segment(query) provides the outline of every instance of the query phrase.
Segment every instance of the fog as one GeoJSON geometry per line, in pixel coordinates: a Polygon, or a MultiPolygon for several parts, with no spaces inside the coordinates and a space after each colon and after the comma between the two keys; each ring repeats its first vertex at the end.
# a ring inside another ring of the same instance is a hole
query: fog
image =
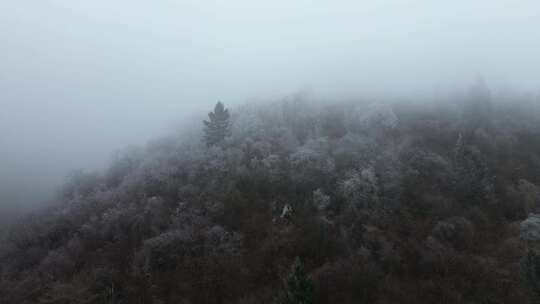
{"type": "Polygon", "coordinates": [[[219,99],[232,107],[254,98],[277,98],[299,90],[308,90],[323,98],[340,98],[356,95],[394,97],[430,94],[462,88],[479,74],[483,75],[492,88],[520,90],[537,94],[540,90],[540,3],[535,0],[445,1],[394,0],[378,1],[252,1],[244,0],[142,1],[2,0],[0,6],[0,206],[29,206],[47,199],[72,168],[101,169],[110,161],[112,153],[130,144],[141,144],[166,132],[194,114],[205,112],[219,99]]]}

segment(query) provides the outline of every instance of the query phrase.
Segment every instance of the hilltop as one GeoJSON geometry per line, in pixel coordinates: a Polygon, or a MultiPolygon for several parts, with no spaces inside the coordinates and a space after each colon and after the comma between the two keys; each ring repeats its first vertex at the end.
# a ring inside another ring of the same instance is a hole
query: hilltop
{"type": "Polygon", "coordinates": [[[290,297],[295,277],[303,284],[302,294],[318,303],[530,303],[540,289],[539,271],[533,237],[520,238],[520,224],[540,206],[540,105],[533,98],[493,97],[485,87],[475,87],[465,96],[426,102],[358,102],[315,103],[305,98],[291,98],[281,101],[246,105],[233,109],[222,119],[231,124],[221,140],[204,141],[202,121],[194,132],[172,134],[143,147],[127,149],[105,172],[93,173],[78,172],[63,186],[54,205],[26,217],[13,226],[0,246],[0,301],[7,303],[270,303],[295,303],[290,297]]]}

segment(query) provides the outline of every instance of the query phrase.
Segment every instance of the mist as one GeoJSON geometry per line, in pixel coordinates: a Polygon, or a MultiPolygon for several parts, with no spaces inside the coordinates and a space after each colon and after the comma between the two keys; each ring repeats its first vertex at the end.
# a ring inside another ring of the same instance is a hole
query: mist
{"type": "Polygon", "coordinates": [[[462,89],[481,73],[493,90],[517,90],[537,95],[540,91],[540,2],[532,0],[452,1],[443,3],[431,1],[249,1],[245,0],[223,1],[50,1],[4,0],[0,4],[0,207],[23,208],[47,200],[71,169],[99,170],[110,161],[115,151],[132,144],[141,145],[196,115],[207,112],[218,99],[232,107],[259,98],[278,98],[305,89],[322,99],[336,99],[359,95],[392,98],[421,96],[462,89]]]}

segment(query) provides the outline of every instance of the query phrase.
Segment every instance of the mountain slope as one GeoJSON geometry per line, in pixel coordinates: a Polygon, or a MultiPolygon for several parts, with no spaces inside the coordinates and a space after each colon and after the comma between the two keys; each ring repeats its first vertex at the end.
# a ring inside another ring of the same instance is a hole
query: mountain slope
{"type": "Polygon", "coordinates": [[[314,287],[315,303],[526,303],[532,298],[527,284],[522,279],[522,260],[527,254],[527,244],[520,239],[517,224],[538,207],[540,176],[540,111],[534,103],[500,100],[477,93],[473,99],[453,100],[449,103],[397,104],[349,102],[323,105],[299,99],[233,108],[231,135],[220,145],[206,147],[197,133],[161,139],[144,148],[132,148],[117,159],[105,173],[77,173],[63,188],[55,206],[36,213],[15,224],[0,247],[0,300],[7,303],[271,303],[281,294],[283,280],[296,257],[302,258],[314,287]]]}

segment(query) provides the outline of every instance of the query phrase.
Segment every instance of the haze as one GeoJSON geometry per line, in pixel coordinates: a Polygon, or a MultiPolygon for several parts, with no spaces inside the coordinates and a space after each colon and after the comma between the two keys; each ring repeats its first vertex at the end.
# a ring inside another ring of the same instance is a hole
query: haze
{"type": "Polygon", "coordinates": [[[172,126],[196,113],[205,113],[218,99],[233,107],[255,97],[274,99],[307,88],[323,98],[339,98],[354,95],[368,95],[389,97],[412,96],[465,86],[480,72],[494,88],[512,88],[536,94],[540,91],[540,4],[537,0],[445,1],[246,1],[144,1],[2,0],[0,8],[0,206],[25,206],[44,201],[72,168],[98,169],[107,164],[113,152],[130,144],[141,144],[164,133],[172,126]]]}

